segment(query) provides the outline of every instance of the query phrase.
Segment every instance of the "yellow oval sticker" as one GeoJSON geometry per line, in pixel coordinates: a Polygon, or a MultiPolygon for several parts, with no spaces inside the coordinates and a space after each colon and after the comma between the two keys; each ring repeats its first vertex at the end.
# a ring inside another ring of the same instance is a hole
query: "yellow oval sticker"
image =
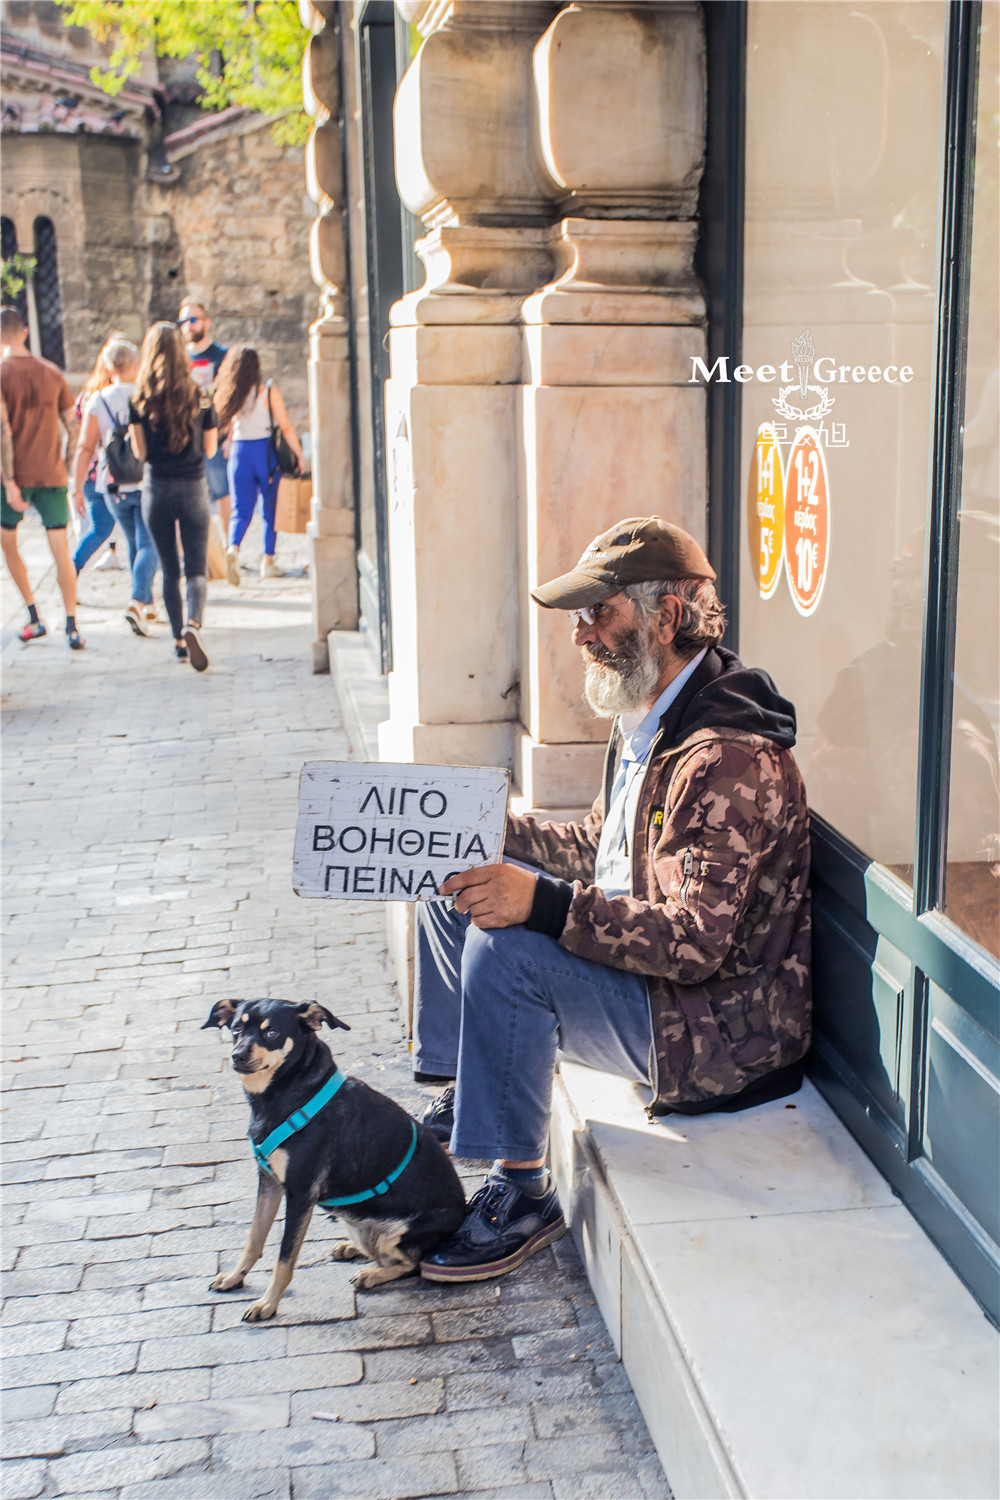
{"type": "Polygon", "coordinates": [[[771,423],[762,423],[758,430],[751,460],[747,492],[747,531],[751,560],[761,596],[766,600],[773,595],[780,580],[784,546],[785,479],[780,449],[771,423]]]}

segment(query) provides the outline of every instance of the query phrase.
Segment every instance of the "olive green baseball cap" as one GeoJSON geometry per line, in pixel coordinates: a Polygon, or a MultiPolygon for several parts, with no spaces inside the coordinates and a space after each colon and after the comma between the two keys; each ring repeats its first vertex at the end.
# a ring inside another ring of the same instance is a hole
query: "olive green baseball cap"
{"type": "Polygon", "coordinates": [[[531,591],[533,598],[545,608],[577,609],[598,603],[634,583],[650,581],[670,581],[688,578],[714,580],[716,575],[699,543],[683,529],[657,516],[623,519],[594,539],[571,571],[531,591]]]}

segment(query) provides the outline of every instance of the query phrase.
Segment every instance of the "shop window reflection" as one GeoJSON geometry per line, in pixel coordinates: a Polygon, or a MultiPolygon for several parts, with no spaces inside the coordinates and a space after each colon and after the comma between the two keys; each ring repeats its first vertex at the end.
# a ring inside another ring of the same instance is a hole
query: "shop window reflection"
{"type": "MultiPolygon", "coordinates": [[[[755,368],[794,360],[796,344],[808,330],[816,358],[809,384],[826,390],[817,422],[829,480],[829,566],[820,602],[807,618],[796,612],[786,577],[767,598],[758,586],[752,529],[741,550],[740,654],[767,668],[798,707],[798,751],[811,806],[867,855],[911,883],[915,843],[926,513],[936,334],[935,266],[946,6],[938,0],[783,3],[760,0],[747,11],[747,138],[744,363],[755,368]],[[909,380],[868,379],[872,368],[913,371],[909,380]],[[832,367],[836,379],[815,375],[832,367]]],[[[743,386],[743,474],[748,474],[759,426],[775,419],[779,385],[752,381],[743,386]]],[[[795,421],[779,435],[786,463],[796,436],[795,421]]]]}

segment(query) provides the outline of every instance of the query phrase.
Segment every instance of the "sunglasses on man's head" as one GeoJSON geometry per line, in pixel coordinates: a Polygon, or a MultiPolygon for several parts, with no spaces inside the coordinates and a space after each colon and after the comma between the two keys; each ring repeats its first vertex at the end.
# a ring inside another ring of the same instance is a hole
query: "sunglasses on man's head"
{"type": "Polygon", "coordinates": [[[183,327],[188,324],[196,323],[202,321],[201,315],[192,315],[187,317],[182,317],[179,321],[179,327],[183,327]]]}

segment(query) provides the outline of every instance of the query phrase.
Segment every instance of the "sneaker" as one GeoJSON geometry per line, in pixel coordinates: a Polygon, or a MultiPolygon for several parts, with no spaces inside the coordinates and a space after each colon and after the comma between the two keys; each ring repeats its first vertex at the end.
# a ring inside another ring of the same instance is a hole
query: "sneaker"
{"type": "Polygon", "coordinates": [[[186,645],[175,644],[174,651],[175,659],[182,663],[188,663],[190,659],[188,649],[186,645]]]}
{"type": "Polygon", "coordinates": [[[184,637],[191,663],[195,670],[199,672],[204,672],[209,664],[209,660],[200,639],[199,627],[191,624],[185,628],[184,637]]]}
{"type": "Polygon", "coordinates": [[[241,583],[239,563],[239,551],[235,546],[231,546],[227,549],[226,558],[226,574],[228,583],[234,587],[239,587],[241,583]]]}
{"type": "Polygon", "coordinates": [[[261,579],[281,578],[286,576],[285,570],[276,564],[273,560],[269,561],[262,557],[260,565],[260,575],[261,579]]]}
{"type": "Polygon", "coordinates": [[[85,649],[86,642],[77,628],[66,630],[68,644],[71,650],[77,651],[85,649]]]}
{"type": "Polygon", "coordinates": [[[144,621],[156,624],[159,620],[157,609],[155,605],[150,605],[142,607],[142,617],[144,621]]]}
{"type": "Polygon", "coordinates": [[[47,634],[47,626],[40,620],[36,622],[29,622],[20,632],[19,639],[23,642],[27,643],[33,640],[43,637],[47,634]]]}
{"type": "Polygon", "coordinates": [[[441,1143],[447,1146],[450,1140],[454,1124],[455,1085],[451,1085],[429,1104],[420,1117],[420,1122],[428,1127],[441,1143]]]}
{"type": "Polygon", "coordinates": [[[143,622],[139,606],[133,601],[124,612],[124,619],[136,636],[146,637],[148,633],[143,622]]]}
{"type": "Polygon", "coordinates": [[[122,570],[123,566],[116,553],[113,549],[109,548],[102,558],[95,565],[95,570],[100,571],[118,571],[122,570]]]}
{"type": "Polygon", "coordinates": [[[533,1197],[502,1176],[491,1172],[468,1204],[464,1223],[457,1233],[441,1243],[421,1262],[420,1273],[426,1279],[438,1282],[465,1282],[496,1278],[518,1267],[529,1257],[562,1236],[567,1227],[560,1208],[554,1185],[540,1197],[533,1197]]]}

